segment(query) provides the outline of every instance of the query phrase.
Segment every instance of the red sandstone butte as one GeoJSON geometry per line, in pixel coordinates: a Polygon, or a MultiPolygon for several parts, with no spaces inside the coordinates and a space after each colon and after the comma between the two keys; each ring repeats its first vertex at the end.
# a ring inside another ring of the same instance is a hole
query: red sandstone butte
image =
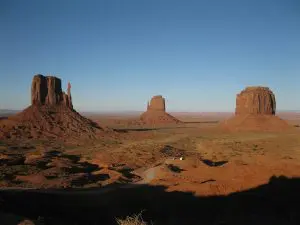
{"type": "Polygon", "coordinates": [[[247,87],[247,88],[237,95],[236,102],[236,109],[235,114],[237,115],[250,114],[257,115],[255,114],[275,115],[276,109],[276,102],[274,93],[268,88],[266,87],[247,87]]]}
{"type": "Polygon", "coordinates": [[[152,97],[152,99],[150,101],[150,105],[149,103],[148,101],[147,111],[161,111],[165,112],[166,111],[165,104],[165,98],[164,98],[160,95],[159,95],[152,97]]]}
{"type": "Polygon", "coordinates": [[[267,87],[259,87],[248,87],[238,94],[236,98],[236,107],[235,116],[221,123],[220,127],[228,130],[245,131],[281,131],[290,128],[286,121],[283,120],[276,116],[276,101],[274,93],[267,87]]]}
{"type": "Polygon", "coordinates": [[[74,109],[73,108],[70,89],[71,87],[69,82],[68,86],[68,90],[66,95],[66,93],[62,91],[61,81],[59,78],[52,76],[47,76],[47,77],[40,74],[34,76],[32,83],[31,90],[31,104],[34,105],[46,105],[51,106],[60,105],[64,105],[72,109],[74,109]]]}
{"type": "Polygon", "coordinates": [[[143,124],[150,125],[169,124],[176,124],[181,123],[181,121],[167,113],[166,112],[165,99],[160,95],[158,95],[151,98],[150,103],[148,101],[147,107],[147,111],[143,113],[140,117],[140,122],[141,120],[143,124]]]}
{"type": "Polygon", "coordinates": [[[96,123],[82,116],[73,109],[71,94],[71,85],[68,83],[67,93],[63,92],[61,86],[61,81],[59,78],[52,76],[45,76],[38,74],[33,77],[31,88],[31,105],[16,115],[0,120],[0,139],[24,139],[28,138],[43,139],[48,139],[77,140],[81,139],[81,138],[94,139],[99,137],[99,131],[104,131],[104,129],[96,124],[96,123]]]}

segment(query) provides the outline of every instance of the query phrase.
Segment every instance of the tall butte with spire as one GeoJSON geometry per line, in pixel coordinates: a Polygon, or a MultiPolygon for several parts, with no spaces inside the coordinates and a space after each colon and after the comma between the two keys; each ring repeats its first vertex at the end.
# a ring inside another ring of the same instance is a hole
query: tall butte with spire
{"type": "Polygon", "coordinates": [[[79,114],[73,107],[71,92],[71,85],[69,81],[66,94],[62,89],[61,80],[60,78],[53,76],[45,76],[38,74],[33,77],[31,88],[31,105],[20,113],[0,121],[0,139],[34,138],[50,138],[68,140],[66,139],[97,138],[97,133],[104,130],[95,123],[79,114]]]}
{"type": "Polygon", "coordinates": [[[140,117],[140,120],[145,124],[154,125],[159,124],[173,124],[182,123],[181,121],[167,113],[166,111],[165,100],[161,95],[155,95],[157,96],[153,96],[151,100],[147,102],[147,111],[143,113],[140,117]]]}
{"type": "Polygon", "coordinates": [[[286,121],[283,120],[276,116],[276,103],[275,94],[267,87],[255,86],[253,87],[248,87],[239,93],[236,97],[236,103],[235,116],[221,123],[220,127],[228,130],[245,131],[280,131],[289,128],[289,126],[286,121]]]}
{"type": "Polygon", "coordinates": [[[68,84],[67,93],[66,93],[62,91],[61,79],[58,78],[54,76],[44,76],[40,74],[33,76],[33,79],[31,87],[31,104],[37,106],[48,106],[52,107],[57,106],[64,106],[70,109],[73,109],[73,107],[71,95],[71,86],[70,81],[68,84]]]}

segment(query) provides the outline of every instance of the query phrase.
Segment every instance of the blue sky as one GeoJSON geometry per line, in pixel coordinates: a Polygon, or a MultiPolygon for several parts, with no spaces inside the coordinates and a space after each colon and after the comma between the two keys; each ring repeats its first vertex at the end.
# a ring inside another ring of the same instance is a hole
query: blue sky
{"type": "Polygon", "coordinates": [[[82,1],[70,0],[28,1],[0,0],[0,108],[21,109],[30,104],[30,84],[34,74],[55,75],[61,78],[65,88],[68,81],[72,84],[73,105],[80,111],[99,111],[144,110],[147,102],[151,96],[160,94],[167,98],[167,111],[233,111],[235,107],[235,96],[247,85],[260,85],[269,86],[276,95],[278,110],[300,110],[300,0],[295,0],[166,0],[130,0],[82,1]]]}

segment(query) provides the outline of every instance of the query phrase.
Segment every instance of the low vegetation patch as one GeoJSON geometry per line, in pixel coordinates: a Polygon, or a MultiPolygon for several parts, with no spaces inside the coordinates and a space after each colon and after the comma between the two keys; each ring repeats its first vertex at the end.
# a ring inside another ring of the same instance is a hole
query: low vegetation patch
{"type": "Polygon", "coordinates": [[[116,219],[117,224],[120,225],[148,225],[148,223],[143,220],[142,215],[142,211],[141,213],[132,215],[133,216],[128,216],[124,219],[116,219]]]}

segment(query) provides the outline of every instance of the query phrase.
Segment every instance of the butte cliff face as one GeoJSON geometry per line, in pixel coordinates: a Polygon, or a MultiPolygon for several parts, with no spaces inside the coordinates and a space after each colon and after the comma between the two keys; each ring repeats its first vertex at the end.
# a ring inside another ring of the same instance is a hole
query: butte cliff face
{"type": "Polygon", "coordinates": [[[237,115],[250,114],[255,115],[259,115],[263,114],[266,115],[275,115],[276,109],[276,102],[274,93],[268,88],[266,87],[247,87],[247,88],[237,95],[236,102],[236,109],[235,114],[237,115]]]}
{"type": "Polygon", "coordinates": [[[166,112],[165,99],[160,95],[158,95],[151,98],[150,103],[148,101],[147,107],[147,111],[143,113],[140,117],[140,120],[142,124],[151,125],[170,124],[177,124],[182,122],[179,120],[167,113],[166,112]]]}
{"type": "Polygon", "coordinates": [[[161,111],[165,112],[166,110],[165,103],[165,99],[160,95],[159,95],[152,97],[152,99],[150,100],[150,104],[148,101],[147,111],[161,111]]]}
{"type": "Polygon", "coordinates": [[[22,139],[26,138],[43,139],[59,139],[68,140],[73,139],[77,140],[83,138],[93,139],[98,137],[99,131],[104,131],[104,129],[100,127],[95,123],[88,119],[82,116],[77,112],[73,108],[71,93],[71,85],[68,83],[67,93],[63,92],[60,78],[52,76],[44,76],[39,74],[33,77],[31,88],[31,105],[20,113],[0,121],[0,139],[22,139]]]}
{"type": "Polygon", "coordinates": [[[289,127],[287,123],[283,120],[276,116],[276,101],[274,93],[267,87],[248,87],[236,96],[236,105],[235,116],[221,123],[221,127],[230,130],[235,130],[239,131],[243,130],[248,131],[278,131],[287,129],[289,127]]]}
{"type": "Polygon", "coordinates": [[[40,106],[45,105],[52,106],[63,105],[71,109],[73,109],[71,94],[70,87],[71,89],[70,82],[68,85],[68,89],[67,94],[64,92],[62,90],[61,80],[59,78],[52,76],[46,76],[48,77],[38,74],[40,75],[35,75],[32,82],[31,91],[31,104],[33,105],[40,106]]]}

